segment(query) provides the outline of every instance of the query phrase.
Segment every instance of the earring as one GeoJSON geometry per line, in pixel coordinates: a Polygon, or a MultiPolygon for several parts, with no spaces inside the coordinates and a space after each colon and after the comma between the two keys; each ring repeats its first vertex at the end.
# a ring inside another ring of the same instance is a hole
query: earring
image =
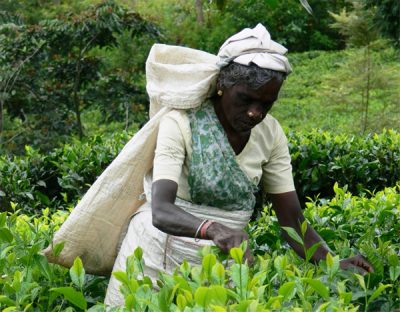
{"type": "Polygon", "coordinates": [[[222,96],[223,92],[222,90],[218,90],[217,92],[218,96],[222,96]]]}
{"type": "Polygon", "coordinates": [[[254,113],[250,111],[250,112],[247,113],[248,117],[252,118],[253,116],[254,118],[254,113]]]}

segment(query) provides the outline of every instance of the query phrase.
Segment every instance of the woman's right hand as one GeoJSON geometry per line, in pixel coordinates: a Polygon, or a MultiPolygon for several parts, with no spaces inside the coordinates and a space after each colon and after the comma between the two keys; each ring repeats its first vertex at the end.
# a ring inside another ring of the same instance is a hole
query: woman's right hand
{"type": "MultiPolygon", "coordinates": [[[[235,230],[228,227],[222,224],[215,222],[209,226],[206,232],[207,238],[213,241],[224,253],[228,254],[231,248],[239,247],[242,242],[246,240],[247,242],[249,239],[248,234],[242,230],[235,230]]],[[[248,263],[248,264],[252,264],[254,260],[249,247],[249,244],[247,244],[247,249],[244,256],[248,263]]]]}

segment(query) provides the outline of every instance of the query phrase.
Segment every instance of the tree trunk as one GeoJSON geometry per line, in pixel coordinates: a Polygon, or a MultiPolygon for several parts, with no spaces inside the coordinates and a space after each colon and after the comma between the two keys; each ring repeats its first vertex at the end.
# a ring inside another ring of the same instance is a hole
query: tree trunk
{"type": "Polygon", "coordinates": [[[364,134],[366,130],[368,123],[369,103],[370,94],[371,82],[371,62],[370,47],[368,44],[367,49],[367,78],[366,95],[365,110],[364,129],[364,134]]]}
{"type": "Polygon", "coordinates": [[[3,121],[4,123],[3,109],[4,105],[3,100],[0,100],[0,142],[1,140],[1,135],[3,131],[3,121]]]}
{"type": "Polygon", "coordinates": [[[80,99],[78,94],[79,90],[80,83],[81,65],[81,54],[79,54],[79,57],[77,61],[76,68],[76,74],[74,84],[73,93],[74,111],[75,109],[76,120],[79,137],[81,140],[83,137],[83,130],[81,120],[80,103],[80,99]]]}
{"type": "Polygon", "coordinates": [[[204,25],[204,16],[203,9],[202,0],[195,0],[195,4],[196,14],[197,23],[200,25],[204,25]]]}
{"type": "Polygon", "coordinates": [[[3,133],[2,135],[3,129],[3,119],[4,121],[3,111],[4,103],[2,98],[0,101],[0,146],[3,142],[3,133]]]}
{"type": "Polygon", "coordinates": [[[129,104],[127,103],[125,103],[125,131],[129,130],[128,129],[129,123],[129,104]]]}

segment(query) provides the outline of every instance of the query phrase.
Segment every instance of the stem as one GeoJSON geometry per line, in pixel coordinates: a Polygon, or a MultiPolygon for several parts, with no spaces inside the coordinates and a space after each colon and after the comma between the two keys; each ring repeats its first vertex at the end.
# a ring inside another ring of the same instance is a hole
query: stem
{"type": "Polygon", "coordinates": [[[3,111],[4,101],[2,100],[0,100],[0,145],[2,141],[2,135],[1,135],[3,131],[3,126],[4,120],[3,111]]]}
{"type": "Polygon", "coordinates": [[[195,0],[195,4],[196,14],[197,23],[200,25],[204,25],[204,17],[202,5],[202,0],[195,0]]]}
{"type": "Polygon", "coordinates": [[[127,131],[129,124],[129,107],[128,103],[126,103],[125,118],[125,131],[127,131]]]}
{"type": "Polygon", "coordinates": [[[76,117],[77,127],[79,135],[79,138],[82,139],[83,135],[83,131],[81,121],[80,111],[79,104],[79,98],[78,91],[80,82],[81,66],[81,53],[80,53],[77,61],[76,68],[76,73],[73,90],[73,97],[75,113],[76,117]]]}
{"type": "Polygon", "coordinates": [[[371,70],[370,48],[370,47],[368,44],[367,49],[367,80],[366,93],[365,112],[364,128],[364,132],[366,131],[368,120],[369,103],[370,91],[371,70]]]}

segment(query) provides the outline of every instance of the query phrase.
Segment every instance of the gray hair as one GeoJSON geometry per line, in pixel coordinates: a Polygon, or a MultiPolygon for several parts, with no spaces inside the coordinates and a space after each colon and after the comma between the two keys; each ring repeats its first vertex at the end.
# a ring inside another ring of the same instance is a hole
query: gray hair
{"type": "Polygon", "coordinates": [[[217,86],[220,88],[229,88],[236,84],[242,83],[246,84],[253,89],[257,89],[269,81],[274,78],[280,81],[284,81],[287,75],[285,72],[276,71],[271,69],[262,68],[253,63],[248,66],[233,62],[222,68],[221,68],[217,82],[217,86]]]}

